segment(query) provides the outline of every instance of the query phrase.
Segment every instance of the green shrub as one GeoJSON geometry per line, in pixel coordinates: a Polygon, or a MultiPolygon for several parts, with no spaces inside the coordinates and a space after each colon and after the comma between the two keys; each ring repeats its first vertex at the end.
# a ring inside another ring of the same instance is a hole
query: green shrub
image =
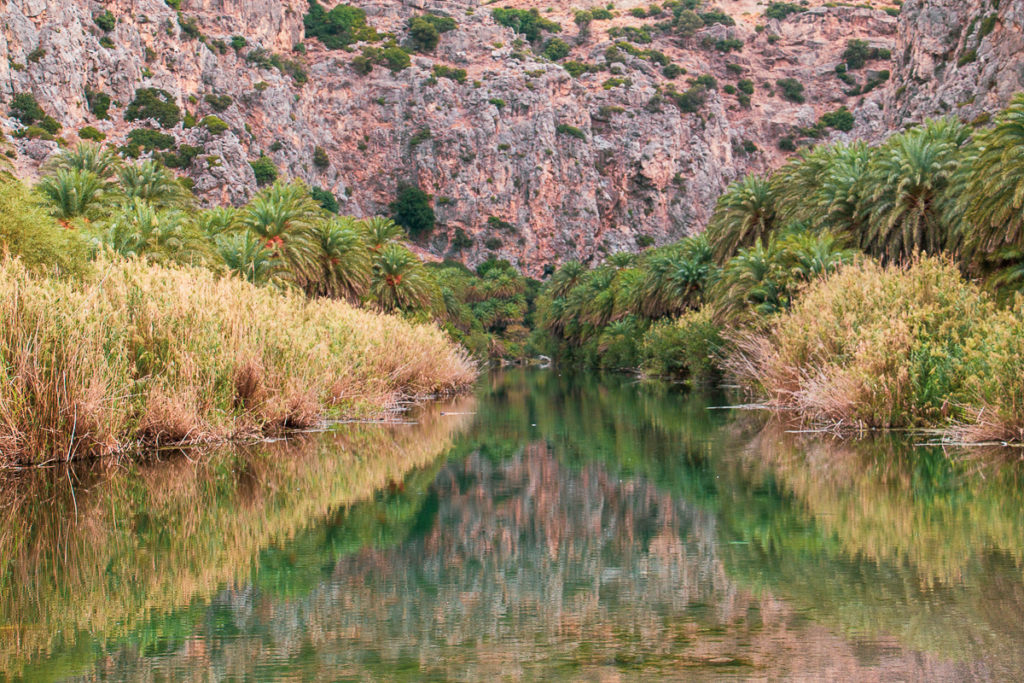
{"type": "Polygon", "coordinates": [[[748,95],[752,95],[754,91],[754,82],[750,79],[742,79],[737,82],[736,86],[740,92],[748,95]]]}
{"type": "Polygon", "coordinates": [[[839,109],[825,114],[820,117],[819,122],[822,126],[830,127],[840,131],[848,132],[853,129],[855,122],[853,114],[844,106],[839,109]]]}
{"type": "Polygon", "coordinates": [[[111,98],[107,93],[100,91],[94,91],[86,85],[85,92],[86,100],[88,108],[98,119],[107,119],[109,107],[111,103],[111,98]]]}
{"type": "Polygon", "coordinates": [[[163,128],[170,128],[176,125],[181,119],[181,112],[170,93],[164,90],[155,88],[140,88],[135,91],[135,97],[125,110],[124,121],[131,121],[149,119],[154,119],[163,128]]]}
{"type": "Polygon", "coordinates": [[[965,51],[957,61],[958,67],[962,67],[968,64],[975,62],[977,59],[977,51],[974,49],[970,49],[972,50],[965,51]]]}
{"type": "Polygon", "coordinates": [[[96,128],[92,126],[85,126],[79,130],[79,137],[84,140],[89,140],[97,142],[103,141],[106,137],[106,135],[96,128]]]}
{"type": "Polygon", "coordinates": [[[29,93],[18,93],[13,96],[11,107],[9,114],[18,119],[22,124],[29,125],[41,121],[47,117],[45,112],[38,103],[33,94],[29,93]]]}
{"type": "Polygon", "coordinates": [[[562,66],[573,78],[577,78],[581,75],[590,71],[591,69],[590,65],[580,61],[570,60],[562,64],[562,66]]]}
{"type": "Polygon", "coordinates": [[[208,94],[204,96],[204,101],[212,107],[217,112],[224,112],[233,102],[231,96],[224,94],[220,95],[208,94]]]}
{"type": "Polygon", "coordinates": [[[409,27],[409,33],[410,41],[414,49],[421,52],[428,52],[435,49],[440,39],[440,33],[436,27],[430,22],[421,17],[414,17],[410,20],[409,27]]]}
{"type": "Polygon", "coordinates": [[[447,65],[435,64],[433,67],[433,74],[435,78],[446,78],[460,83],[464,83],[467,77],[467,73],[465,69],[448,67],[447,65]]]}
{"type": "Polygon", "coordinates": [[[95,24],[104,32],[108,32],[114,29],[116,25],[116,19],[109,9],[107,9],[102,13],[94,15],[93,19],[95,24]]]}
{"type": "Polygon", "coordinates": [[[433,197],[415,185],[403,183],[399,185],[395,200],[389,204],[389,209],[392,213],[394,222],[406,228],[411,237],[417,237],[429,234],[435,226],[436,218],[431,202],[433,197]]]}
{"type": "Polygon", "coordinates": [[[644,372],[655,376],[689,380],[695,384],[709,384],[718,378],[718,357],[724,345],[721,329],[715,322],[708,306],[683,314],[678,320],[667,319],[653,324],[643,337],[640,347],[640,355],[644,372]]]}
{"type": "Polygon", "coordinates": [[[806,12],[807,8],[798,4],[787,2],[771,2],[765,11],[766,18],[782,20],[786,18],[792,14],[806,12]]]}
{"type": "Polygon", "coordinates": [[[578,128],[568,124],[558,124],[556,127],[556,133],[563,134],[582,140],[586,140],[586,136],[585,132],[578,128]]]}
{"type": "Polygon", "coordinates": [[[543,56],[553,61],[558,61],[568,56],[571,49],[569,44],[560,38],[552,38],[546,42],[544,47],[543,56]]]}
{"type": "Polygon", "coordinates": [[[218,135],[228,130],[229,126],[225,121],[214,115],[208,115],[202,119],[199,125],[206,129],[211,135],[218,135]]]}
{"type": "Polygon", "coordinates": [[[148,128],[141,128],[130,131],[127,137],[127,144],[137,146],[149,151],[156,149],[167,149],[173,146],[176,141],[173,135],[163,133],[157,130],[148,128]]]}
{"type": "Polygon", "coordinates": [[[304,16],[305,37],[318,39],[329,49],[341,49],[360,41],[376,42],[380,37],[376,30],[367,25],[365,10],[341,3],[327,12],[316,0],[311,0],[309,12],[304,16]]]}
{"type": "Polygon", "coordinates": [[[339,208],[339,204],[336,196],[328,190],[315,186],[310,189],[310,194],[313,200],[317,202],[322,208],[332,213],[338,214],[339,208]]]}
{"type": "Polygon", "coordinates": [[[1019,312],[997,312],[994,303],[963,278],[953,264],[938,258],[922,258],[905,267],[884,268],[870,261],[846,268],[828,279],[812,283],[788,312],[780,317],[768,332],[740,341],[741,355],[752,361],[749,379],[775,404],[795,408],[809,420],[873,427],[918,427],[991,420],[1018,430],[1024,426],[1019,378],[1021,356],[1013,357],[1024,338],[1024,328],[1019,312]],[[981,408],[993,410],[986,418],[981,408]]]}
{"type": "Polygon", "coordinates": [[[493,105],[500,110],[504,108],[506,104],[505,100],[498,98],[491,98],[487,101],[493,105]]]}
{"type": "Polygon", "coordinates": [[[485,240],[484,245],[488,250],[495,251],[499,249],[503,246],[503,242],[499,237],[495,236],[491,236],[485,240]]]}
{"type": "Polygon", "coordinates": [[[536,9],[525,10],[521,9],[497,8],[492,11],[492,16],[498,24],[511,28],[516,32],[525,36],[527,40],[534,42],[540,39],[542,31],[557,33],[561,31],[561,26],[557,23],[542,17],[536,9]]]}
{"type": "Polygon", "coordinates": [[[461,251],[470,248],[474,243],[472,238],[468,236],[464,229],[458,226],[450,243],[451,249],[454,251],[461,251]]]}
{"type": "Polygon", "coordinates": [[[715,24],[720,24],[726,26],[735,26],[735,21],[729,15],[719,10],[711,10],[711,11],[700,13],[700,17],[704,24],[708,26],[715,24]]]}
{"type": "Polygon", "coordinates": [[[715,49],[720,52],[725,52],[738,51],[742,49],[744,45],[743,41],[739,39],[727,38],[716,40],[714,44],[715,49]]]}
{"type": "Polygon", "coordinates": [[[313,156],[313,162],[315,167],[321,170],[327,169],[330,165],[330,161],[326,152],[322,147],[316,145],[313,156]]]}
{"type": "Polygon", "coordinates": [[[274,182],[278,175],[278,171],[272,160],[265,155],[261,155],[256,161],[249,162],[256,178],[257,183],[260,187],[274,182]]]}
{"type": "Polygon", "coordinates": [[[177,20],[178,24],[181,29],[183,34],[189,39],[196,40],[203,40],[203,35],[199,27],[197,19],[194,17],[186,16],[179,13],[177,20]]]}
{"type": "Polygon", "coordinates": [[[803,84],[794,78],[784,78],[776,81],[776,85],[782,90],[782,96],[788,100],[797,103],[803,103],[805,100],[803,84]]]}

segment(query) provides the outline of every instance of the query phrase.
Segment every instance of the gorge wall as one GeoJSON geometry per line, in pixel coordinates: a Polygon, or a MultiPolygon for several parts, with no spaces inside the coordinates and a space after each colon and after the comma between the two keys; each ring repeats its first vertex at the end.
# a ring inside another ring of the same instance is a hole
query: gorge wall
{"type": "MultiPolygon", "coordinates": [[[[770,18],[755,0],[722,0],[719,10],[733,22],[715,20],[714,7],[695,7],[711,19],[689,32],[672,25],[672,11],[632,0],[615,2],[614,16],[580,28],[569,3],[516,0],[487,7],[470,0],[351,0],[373,28],[407,47],[409,18],[428,12],[449,17],[458,23],[431,52],[412,52],[408,69],[357,68],[362,45],[333,50],[303,33],[308,0],[182,0],[178,9],[161,0],[7,0],[0,8],[0,45],[9,57],[0,63],[0,96],[5,114],[14,95],[29,92],[63,127],[58,136],[71,145],[82,126],[94,126],[115,146],[147,122],[123,120],[137,88],[162,88],[196,121],[214,114],[229,125],[225,132],[180,123],[164,131],[197,152],[181,168],[204,203],[244,203],[258,188],[250,162],[266,154],[281,174],[333,192],[343,213],[359,216],[386,213],[400,183],[414,184],[432,194],[439,225],[421,244],[426,251],[476,264],[492,255],[508,258],[536,276],[549,264],[669,242],[702,229],[723,186],[745,173],[777,167],[802,143],[850,135],[874,139],[926,116],[949,113],[980,122],[1024,85],[1024,0],[906,1],[901,12],[889,5],[830,6],[814,1],[781,19],[770,18]],[[492,17],[494,7],[534,8],[561,27],[532,45],[492,17]],[[865,40],[876,53],[843,77],[835,71],[851,39],[865,40]],[[844,107],[853,112],[857,124],[849,133],[814,124],[844,107]],[[91,111],[87,93],[106,93],[112,99],[107,119],[91,111]],[[542,56],[546,39],[563,39],[569,53],[554,60],[542,56]],[[797,98],[778,82],[790,78],[804,87],[797,98]],[[107,31],[94,20],[108,10],[115,21],[107,31]],[[574,77],[565,66],[571,62],[588,68],[574,77]],[[439,65],[457,78],[436,74],[439,65]],[[694,88],[696,103],[682,95],[694,88]]],[[[31,178],[61,142],[15,135],[22,124],[10,117],[0,120],[17,174],[31,178]]]]}

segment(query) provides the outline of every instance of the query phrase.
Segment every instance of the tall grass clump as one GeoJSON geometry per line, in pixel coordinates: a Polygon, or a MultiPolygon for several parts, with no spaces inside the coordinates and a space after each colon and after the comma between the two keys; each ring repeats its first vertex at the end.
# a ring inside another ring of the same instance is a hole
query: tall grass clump
{"type": "Polygon", "coordinates": [[[235,277],[220,277],[202,268],[151,265],[141,260],[100,255],[92,274],[73,282],[33,273],[17,259],[6,258],[0,265],[0,462],[32,462],[122,451],[141,444],[190,443],[257,436],[283,429],[307,427],[327,416],[360,415],[381,410],[400,397],[413,398],[459,390],[475,379],[474,365],[438,328],[360,309],[340,300],[308,299],[299,292],[260,287],[235,277]]]}
{"type": "MultiPolygon", "coordinates": [[[[808,420],[863,427],[920,427],[975,423],[979,404],[990,404],[990,414],[998,414],[1003,424],[1024,424],[1024,414],[1017,399],[1003,398],[1000,392],[1010,391],[1008,384],[1019,383],[1018,362],[1008,358],[1020,348],[1021,316],[999,310],[975,285],[964,281],[951,261],[940,258],[918,258],[906,267],[884,267],[870,260],[846,267],[830,278],[813,283],[791,308],[762,333],[741,334],[737,340],[739,350],[727,366],[745,382],[761,391],[773,406],[795,409],[808,420]]],[[[1019,397],[1022,389],[1012,389],[1012,396],[1019,397]]]]}

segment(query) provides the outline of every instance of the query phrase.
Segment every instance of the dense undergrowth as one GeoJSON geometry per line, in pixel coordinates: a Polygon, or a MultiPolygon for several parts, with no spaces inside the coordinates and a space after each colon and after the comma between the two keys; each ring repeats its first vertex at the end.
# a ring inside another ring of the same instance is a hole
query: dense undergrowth
{"type": "Polygon", "coordinates": [[[476,378],[475,362],[433,322],[443,320],[441,283],[400,239],[401,230],[385,218],[362,221],[337,217],[315,206],[301,184],[279,184],[260,194],[245,209],[196,210],[190,194],[171,173],[151,162],[129,166],[99,147],[83,146],[60,154],[34,194],[12,178],[0,184],[0,465],[47,461],[134,450],[141,446],[205,442],[253,437],[316,424],[325,417],[364,416],[392,407],[395,402],[462,390],[476,378]]]}
{"type": "Polygon", "coordinates": [[[238,278],[224,278],[194,267],[152,265],[142,261],[101,257],[88,277],[74,281],[32,274],[15,259],[0,264],[0,355],[3,362],[0,404],[0,462],[31,462],[121,451],[138,444],[203,442],[253,436],[316,424],[326,415],[363,415],[381,410],[398,398],[416,398],[463,389],[476,378],[474,364],[433,325],[411,323],[394,316],[357,309],[343,301],[307,300],[300,295],[257,287],[238,278]]]}
{"type": "Polygon", "coordinates": [[[952,118],[933,120],[894,135],[874,148],[860,142],[823,145],[803,151],[772,175],[744,177],[724,191],[705,234],[636,255],[614,254],[593,268],[570,262],[557,271],[538,295],[535,345],[565,362],[609,369],[633,369],[695,382],[736,381],[773,406],[795,409],[808,420],[843,427],[936,427],[966,441],[1024,439],[1024,408],[1019,377],[1024,326],[1020,293],[1024,288],[1024,182],[1019,161],[1024,151],[1024,95],[1018,95],[990,128],[974,129],[952,118]]]}

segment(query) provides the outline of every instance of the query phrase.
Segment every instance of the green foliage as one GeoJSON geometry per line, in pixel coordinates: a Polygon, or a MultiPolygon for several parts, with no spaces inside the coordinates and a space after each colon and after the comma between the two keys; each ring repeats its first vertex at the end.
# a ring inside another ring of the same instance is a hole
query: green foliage
{"type": "Polygon", "coordinates": [[[181,119],[181,112],[170,93],[161,89],[153,88],[140,88],[135,91],[134,99],[125,110],[124,117],[125,121],[153,119],[163,128],[170,128],[176,125],[181,119]]]}
{"type": "Polygon", "coordinates": [[[81,139],[99,142],[103,141],[106,137],[106,135],[96,128],[92,126],[85,126],[79,130],[78,134],[81,139]]]}
{"type": "Polygon", "coordinates": [[[521,9],[495,8],[492,12],[492,16],[498,24],[511,28],[516,32],[525,36],[528,41],[535,42],[539,40],[542,32],[559,33],[562,27],[557,23],[542,17],[536,9],[525,10],[521,9]]]}
{"type": "Polygon", "coordinates": [[[327,169],[330,165],[330,160],[325,150],[321,147],[317,146],[314,151],[313,158],[313,162],[315,167],[321,170],[327,169]]]}
{"type": "Polygon", "coordinates": [[[229,107],[230,107],[233,101],[231,96],[225,94],[217,95],[211,93],[204,96],[204,101],[212,107],[217,112],[223,112],[229,107]]]}
{"type": "Polygon", "coordinates": [[[225,121],[214,115],[207,115],[200,121],[199,125],[207,130],[212,135],[216,136],[228,130],[229,126],[225,121]]]}
{"type": "Polygon", "coordinates": [[[93,20],[97,27],[99,27],[102,31],[107,32],[112,31],[116,25],[116,18],[109,9],[108,9],[101,13],[94,15],[93,20]]]}
{"type": "Polygon", "coordinates": [[[802,103],[805,101],[804,88],[803,84],[795,78],[784,78],[776,81],[776,86],[781,89],[783,97],[791,102],[802,103]]]}
{"type": "Polygon", "coordinates": [[[314,186],[310,191],[312,199],[318,203],[324,210],[337,214],[339,211],[339,204],[336,196],[331,192],[322,188],[314,186]]]}
{"type": "Polygon", "coordinates": [[[787,2],[771,2],[764,12],[765,16],[770,19],[782,20],[793,14],[805,12],[807,8],[798,4],[787,2]]]}
{"type": "Polygon", "coordinates": [[[30,270],[63,276],[72,276],[84,274],[88,267],[88,250],[86,242],[78,231],[68,230],[57,223],[22,184],[14,180],[0,180],[0,251],[19,258],[30,270]]]}
{"type": "Polygon", "coordinates": [[[53,215],[60,219],[66,220],[78,217],[90,218],[96,215],[100,208],[101,202],[109,189],[108,183],[95,173],[89,170],[74,168],[58,168],[53,175],[45,176],[37,186],[37,190],[46,201],[53,215]]]}
{"type": "Polygon", "coordinates": [[[176,141],[173,135],[160,132],[159,130],[147,128],[132,129],[127,136],[126,140],[127,144],[125,150],[128,156],[134,157],[138,157],[140,150],[151,151],[157,149],[168,149],[174,146],[176,141]]]}
{"type": "Polygon", "coordinates": [[[718,263],[724,263],[740,249],[766,240],[770,234],[778,228],[775,192],[770,177],[752,174],[730,185],[720,197],[707,229],[707,235],[718,263]]]}
{"type": "Polygon", "coordinates": [[[856,39],[852,39],[848,41],[847,46],[842,55],[848,69],[855,70],[862,68],[869,60],[884,59],[888,59],[890,55],[889,51],[883,48],[871,47],[867,41],[856,39]]]}
{"type": "Polygon", "coordinates": [[[994,127],[977,133],[973,144],[966,148],[966,157],[956,177],[952,195],[958,199],[950,206],[946,221],[953,226],[961,215],[968,233],[966,240],[969,253],[979,260],[985,254],[994,254],[1007,247],[1018,250],[1024,247],[1024,177],[1021,173],[1021,160],[1024,156],[1024,94],[1018,94],[1011,101],[1007,109],[997,116],[994,127]]]}
{"type": "Polygon", "coordinates": [[[585,132],[578,128],[568,124],[556,124],[556,133],[567,135],[582,140],[587,140],[585,132]]]}
{"type": "Polygon", "coordinates": [[[101,91],[95,91],[87,86],[85,90],[85,94],[88,108],[98,119],[107,119],[109,107],[111,103],[111,99],[109,95],[101,91]]]}
{"type": "Polygon", "coordinates": [[[396,73],[411,66],[411,59],[408,53],[396,45],[390,45],[382,48],[370,46],[363,49],[362,55],[353,59],[353,67],[358,73],[365,74],[370,73],[373,65],[383,65],[396,73]]]}
{"type": "Polygon", "coordinates": [[[548,40],[545,44],[543,52],[543,56],[553,61],[558,61],[568,56],[571,50],[570,45],[560,38],[553,38],[548,40]]]}
{"type": "Polygon", "coordinates": [[[389,204],[389,208],[396,223],[406,229],[411,237],[418,237],[427,235],[435,228],[436,218],[432,205],[432,196],[416,186],[404,183],[399,185],[395,200],[389,204]]]}
{"type": "Polygon", "coordinates": [[[255,48],[247,53],[245,57],[247,61],[262,69],[275,69],[290,76],[297,85],[303,85],[308,79],[308,75],[300,61],[286,58],[261,48],[255,48]]]}
{"type": "Polygon", "coordinates": [[[318,38],[329,49],[342,49],[354,43],[363,41],[372,42],[380,39],[379,33],[366,23],[366,14],[364,10],[350,5],[340,4],[328,11],[315,0],[311,0],[309,12],[303,17],[306,38],[318,38]]]}
{"type": "Polygon", "coordinates": [[[276,166],[270,158],[265,155],[261,155],[256,161],[249,161],[250,165],[253,171],[258,185],[263,186],[272,183],[277,179],[278,173],[276,166]]]}
{"type": "Polygon", "coordinates": [[[819,122],[821,125],[845,132],[852,130],[855,122],[853,114],[844,106],[836,110],[825,114],[820,117],[819,122]]]}
{"type": "Polygon", "coordinates": [[[654,323],[644,335],[639,350],[642,368],[646,373],[660,377],[690,380],[694,384],[710,384],[719,377],[717,357],[724,345],[720,327],[713,319],[707,307],[687,312],[677,319],[667,319],[654,323]]]}
{"type": "Polygon", "coordinates": [[[409,27],[409,36],[414,50],[421,52],[428,52],[433,51],[436,47],[440,39],[440,33],[434,24],[421,17],[414,17],[410,20],[409,27]]]}
{"type": "Polygon", "coordinates": [[[448,67],[447,65],[435,64],[433,67],[433,74],[435,78],[446,78],[460,83],[464,83],[467,77],[467,73],[465,69],[448,67]]]}

